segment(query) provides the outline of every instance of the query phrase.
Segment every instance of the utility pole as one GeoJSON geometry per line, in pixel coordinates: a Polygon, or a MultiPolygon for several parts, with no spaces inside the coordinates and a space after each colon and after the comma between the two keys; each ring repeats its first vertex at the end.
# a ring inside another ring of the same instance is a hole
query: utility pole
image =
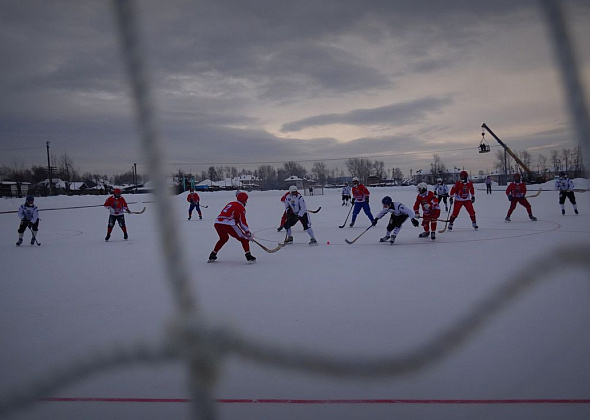
{"type": "Polygon", "coordinates": [[[133,170],[134,176],[135,194],[137,194],[137,163],[134,163],[134,172],[133,170]]]}
{"type": "Polygon", "coordinates": [[[50,142],[48,141],[46,142],[47,154],[48,169],[49,189],[49,194],[50,196],[53,195],[52,192],[52,170],[50,162],[50,157],[49,148],[50,142]]]}

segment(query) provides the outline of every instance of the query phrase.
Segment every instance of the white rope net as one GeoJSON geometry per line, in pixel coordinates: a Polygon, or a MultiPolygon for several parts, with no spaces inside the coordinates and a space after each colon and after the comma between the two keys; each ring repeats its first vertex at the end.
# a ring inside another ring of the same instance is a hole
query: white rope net
{"type": "MultiPolygon", "coordinates": [[[[212,396],[219,367],[225,357],[231,354],[259,363],[336,377],[394,377],[416,372],[427,368],[448,355],[467,341],[495,315],[534,285],[551,277],[562,265],[552,264],[556,258],[573,268],[580,267],[590,274],[590,245],[554,249],[547,255],[542,255],[510,276],[504,284],[476,305],[448,329],[433,337],[424,345],[398,357],[348,358],[337,358],[308,349],[256,341],[237,332],[207,325],[202,320],[190,289],[183,249],[178,241],[177,227],[171,213],[167,211],[168,196],[162,159],[164,155],[159,136],[141,49],[133,0],[113,0],[123,54],[133,92],[142,144],[155,185],[154,191],[161,246],[165,259],[168,280],[178,311],[168,334],[155,343],[148,341],[110,346],[67,364],[44,377],[32,380],[26,388],[1,397],[0,404],[0,417],[4,417],[16,410],[27,406],[69,384],[104,370],[137,363],[148,364],[170,360],[183,361],[190,371],[193,417],[199,419],[217,419],[214,400],[212,396]]],[[[543,0],[540,4],[547,20],[567,96],[570,113],[587,162],[590,162],[589,148],[590,124],[574,56],[559,2],[552,0],[543,0]]]]}

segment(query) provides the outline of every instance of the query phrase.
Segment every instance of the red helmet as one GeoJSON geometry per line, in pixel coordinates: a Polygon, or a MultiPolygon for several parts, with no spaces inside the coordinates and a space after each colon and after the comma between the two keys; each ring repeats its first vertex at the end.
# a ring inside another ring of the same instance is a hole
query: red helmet
{"type": "Polygon", "coordinates": [[[247,193],[243,192],[239,192],[237,195],[237,201],[243,204],[244,205],[246,205],[248,198],[248,197],[247,193]]]}
{"type": "Polygon", "coordinates": [[[467,171],[464,171],[464,170],[460,172],[460,179],[463,180],[467,180],[468,176],[468,175],[467,171]]]}
{"type": "Polygon", "coordinates": [[[116,187],[113,191],[113,194],[116,196],[120,196],[121,194],[121,189],[117,188],[116,187]]]}

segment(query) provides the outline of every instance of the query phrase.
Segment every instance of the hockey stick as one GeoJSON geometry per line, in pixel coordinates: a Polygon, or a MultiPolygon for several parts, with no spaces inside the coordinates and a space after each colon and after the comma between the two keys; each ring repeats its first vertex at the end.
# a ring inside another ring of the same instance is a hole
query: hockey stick
{"type": "Polygon", "coordinates": [[[36,238],[36,236],[34,232],[30,226],[28,226],[28,227],[32,234],[33,238],[35,242],[38,246],[41,246],[41,244],[36,238]]]}
{"type": "Polygon", "coordinates": [[[355,242],[365,233],[371,228],[374,226],[372,225],[371,225],[367,228],[359,235],[354,239],[351,241],[350,241],[347,239],[345,239],[345,242],[348,244],[353,244],[355,242]]]}
{"type": "Polygon", "coordinates": [[[278,246],[276,248],[272,249],[270,249],[265,246],[254,239],[252,239],[252,242],[256,243],[259,246],[265,251],[268,253],[274,253],[281,249],[281,248],[285,246],[285,244],[278,244],[278,246]]]}
{"type": "Polygon", "coordinates": [[[200,204],[200,207],[206,208],[210,207],[208,205],[204,205],[200,204]]]}
{"type": "Polygon", "coordinates": [[[523,198],[531,198],[539,196],[542,190],[543,189],[539,189],[539,191],[532,195],[526,196],[523,198]]]}
{"type": "Polygon", "coordinates": [[[318,213],[321,209],[321,205],[318,209],[314,210],[307,210],[311,213],[318,213]]]}
{"type": "Polygon", "coordinates": [[[339,226],[339,228],[344,228],[349,217],[351,212],[352,211],[354,206],[352,204],[351,207],[345,220],[343,225],[339,226]]]}
{"type": "Polygon", "coordinates": [[[146,208],[145,205],[142,210],[137,212],[133,211],[129,211],[130,214],[143,214],[145,212],[146,208]]]}
{"type": "Polygon", "coordinates": [[[444,233],[447,229],[448,224],[449,220],[449,216],[451,213],[451,209],[454,208],[454,201],[453,203],[450,207],[449,205],[449,211],[448,209],[446,220],[443,229],[439,230],[438,233],[444,233]]]}

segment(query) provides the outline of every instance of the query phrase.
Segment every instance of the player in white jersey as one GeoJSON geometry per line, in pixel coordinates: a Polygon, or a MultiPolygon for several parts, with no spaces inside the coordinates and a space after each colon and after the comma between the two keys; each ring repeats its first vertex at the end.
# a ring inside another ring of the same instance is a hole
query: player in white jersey
{"type": "Polygon", "coordinates": [[[401,203],[397,202],[393,202],[392,198],[386,195],[382,200],[383,208],[378,215],[377,215],[372,223],[374,227],[378,220],[388,214],[392,215],[386,228],[386,233],[384,237],[380,238],[379,242],[384,242],[388,241],[392,244],[394,243],[396,238],[400,231],[403,223],[410,217],[414,227],[419,227],[419,222],[414,217],[414,212],[401,203]]]}

